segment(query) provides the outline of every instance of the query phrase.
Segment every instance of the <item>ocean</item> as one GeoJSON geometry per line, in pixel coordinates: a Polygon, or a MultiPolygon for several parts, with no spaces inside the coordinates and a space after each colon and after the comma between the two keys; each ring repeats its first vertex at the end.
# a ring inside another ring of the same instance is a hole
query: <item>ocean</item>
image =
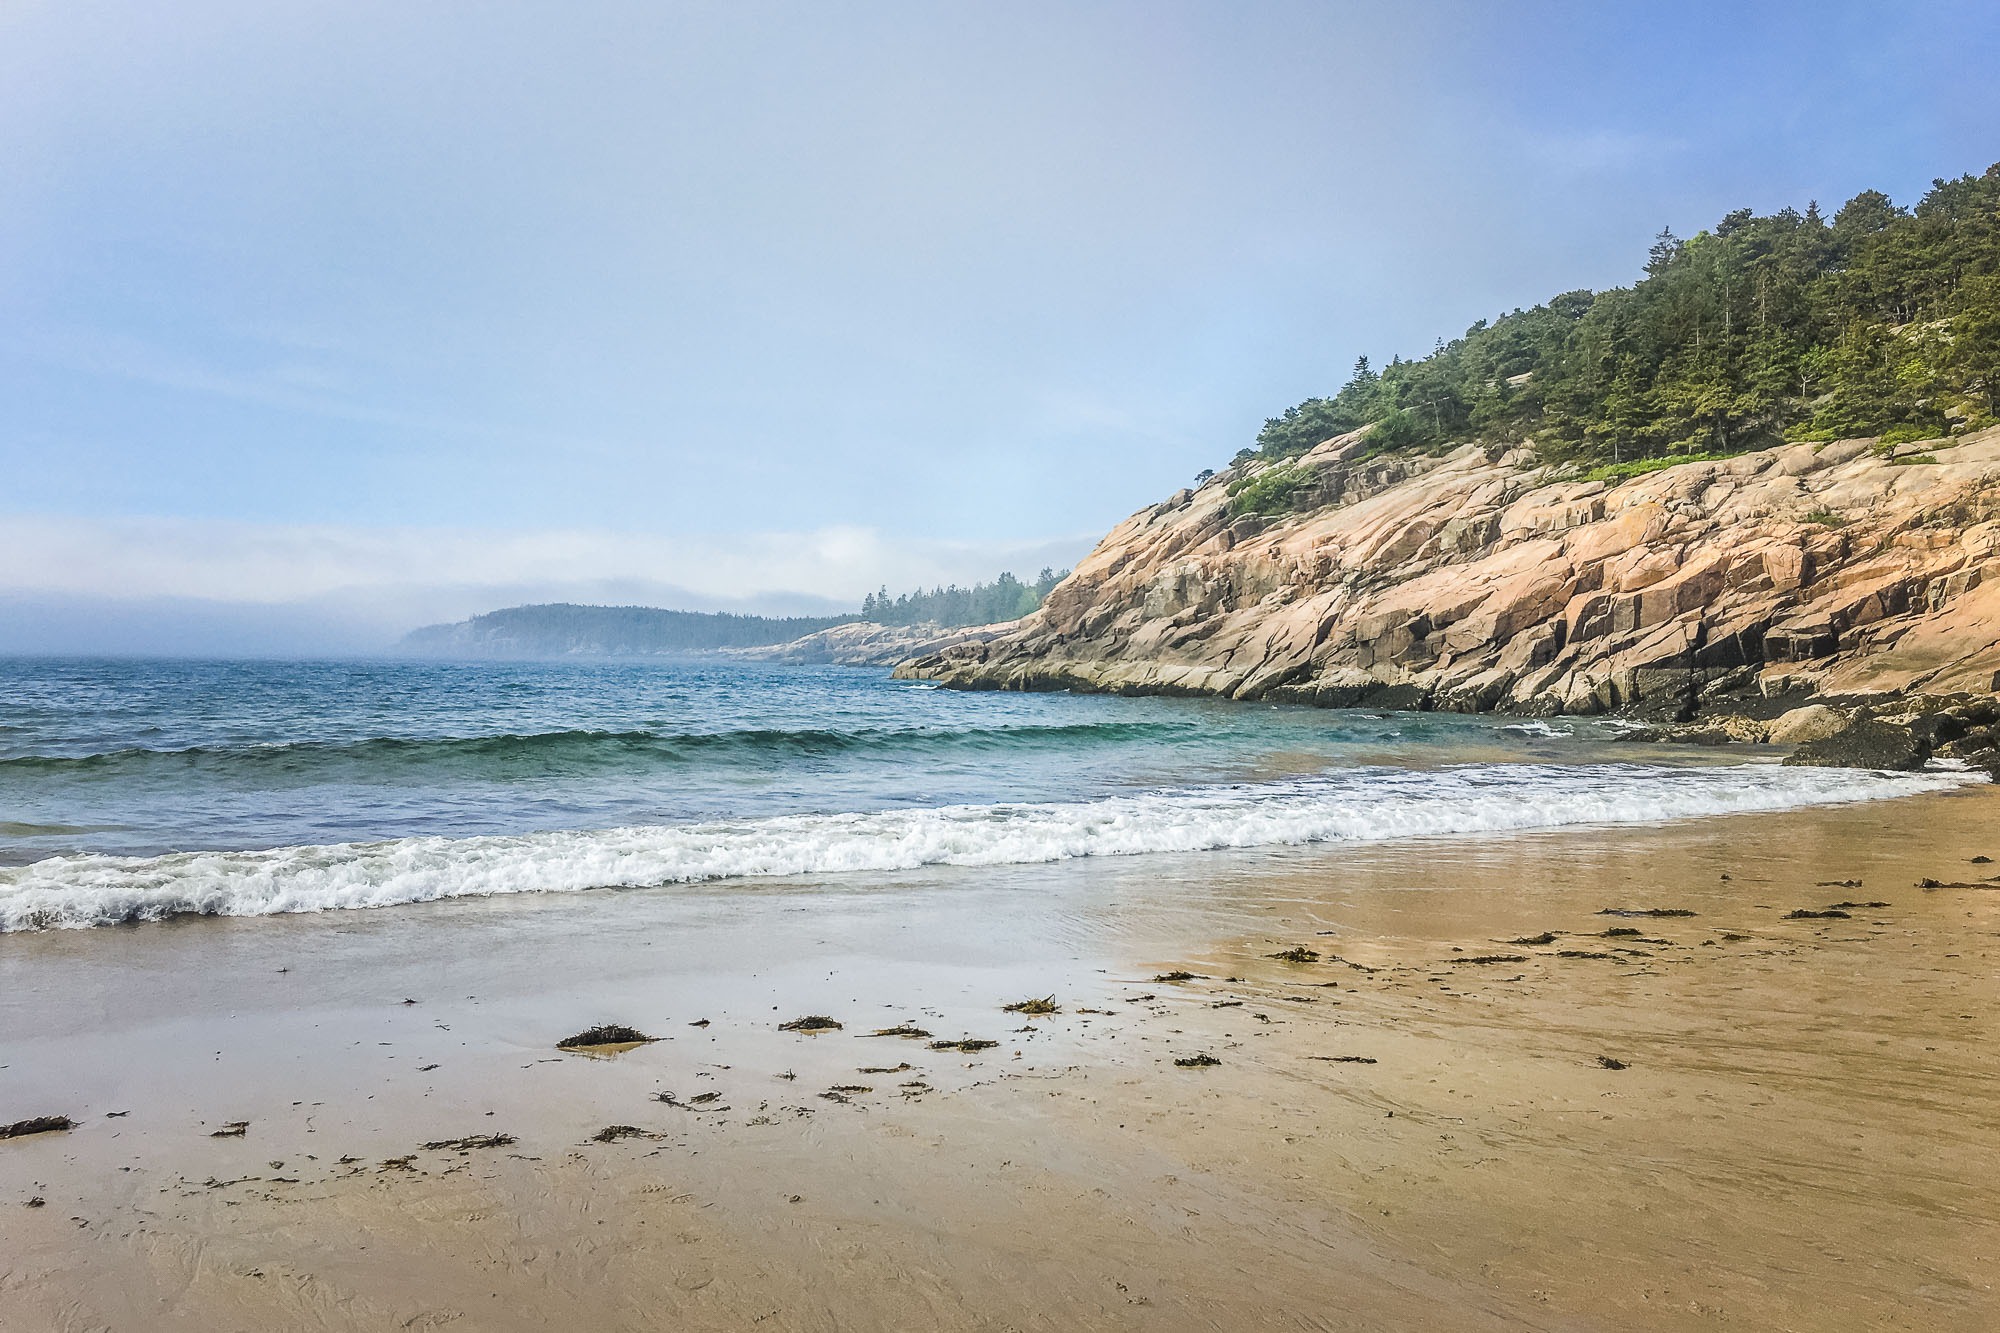
{"type": "Polygon", "coordinates": [[[1584,824],[1618,826],[1891,797],[1959,785],[1965,773],[1888,774],[1778,766],[1772,753],[1637,743],[1618,721],[1331,710],[1203,700],[947,691],[866,668],[783,666],[709,658],[623,662],[0,660],[0,931],[108,925],[191,914],[250,915],[375,907],[471,895],[645,887],[779,876],[846,876],[934,865],[992,866],[1097,856],[1190,856],[1228,848],[1483,835],[1584,824]]]}

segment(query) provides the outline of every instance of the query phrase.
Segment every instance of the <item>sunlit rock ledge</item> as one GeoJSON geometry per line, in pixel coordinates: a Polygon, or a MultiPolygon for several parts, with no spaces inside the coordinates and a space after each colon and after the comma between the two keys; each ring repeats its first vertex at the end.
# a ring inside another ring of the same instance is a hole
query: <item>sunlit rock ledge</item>
{"type": "Polygon", "coordinates": [[[1283,516],[1230,515],[1229,485],[1269,465],[1251,462],[1135,514],[1108,534],[1035,613],[996,633],[911,655],[896,673],[962,688],[1210,695],[1239,699],[1556,715],[1631,710],[1648,700],[1685,718],[1702,697],[1992,693],[2000,650],[2000,427],[1960,438],[1882,449],[1869,439],[1778,447],[1721,461],[1682,464],[1616,484],[1567,478],[1518,451],[1493,460],[1477,445],[1439,456],[1367,456],[1359,435],[1330,440],[1295,462],[1317,480],[1283,516]]]}

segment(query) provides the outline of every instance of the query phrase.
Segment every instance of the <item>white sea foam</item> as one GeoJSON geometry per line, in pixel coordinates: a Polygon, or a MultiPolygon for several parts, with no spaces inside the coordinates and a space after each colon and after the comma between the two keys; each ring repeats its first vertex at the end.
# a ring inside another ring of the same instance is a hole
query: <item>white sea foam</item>
{"type": "Polygon", "coordinates": [[[1539,719],[1506,724],[1502,730],[1525,735],[1547,738],[1566,738],[1575,734],[1567,727],[1559,728],[1545,721],[1539,719]]]}
{"type": "Polygon", "coordinates": [[[250,851],[189,852],[153,857],[63,856],[0,872],[0,931],[154,920],[178,914],[256,915],[382,906],[462,896],[662,885],[719,879],[900,870],[930,865],[991,866],[1089,857],[1485,833],[1590,824],[1619,825],[1877,799],[1947,789],[1973,779],[1963,773],[1890,774],[1761,764],[1698,768],[1616,764],[1570,765],[1481,764],[1435,770],[1351,769],[1286,782],[1175,789],[1068,803],[979,805],[456,839],[435,837],[250,851]]]}

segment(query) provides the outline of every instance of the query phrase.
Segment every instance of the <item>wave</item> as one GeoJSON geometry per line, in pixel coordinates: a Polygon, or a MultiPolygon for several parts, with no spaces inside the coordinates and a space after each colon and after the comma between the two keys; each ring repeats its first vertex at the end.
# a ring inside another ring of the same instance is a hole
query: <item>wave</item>
{"type": "Polygon", "coordinates": [[[1514,733],[1541,738],[1567,738],[1574,736],[1574,731],[1567,727],[1557,727],[1541,719],[1521,722],[1509,723],[1502,726],[1501,730],[1514,733]]]}
{"type": "Polygon", "coordinates": [[[93,926],[198,914],[245,916],[387,906],[465,896],[659,886],[730,878],[896,871],[934,865],[990,866],[1093,857],[1503,832],[1585,824],[1640,825],[1702,816],[1853,802],[1948,789],[1972,780],[1965,773],[1882,774],[1862,771],[1753,765],[1694,769],[1632,764],[1480,764],[1425,771],[1365,767],[1283,782],[1174,789],[1078,802],[980,805],[455,839],[436,837],[251,851],[193,852],[151,857],[63,856],[0,872],[0,931],[93,926]]]}
{"type": "Polygon", "coordinates": [[[753,729],[711,732],[569,730],[541,733],[429,738],[381,737],[349,742],[314,741],[189,747],[169,750],[131,747],[79,756],[26,755],[0,759],[0,781],[9,775],[107,778],[196,772],[261,778],[363,775],[378,779],[402,771],[445,772],[496,779],[607,768],[675,764],[749,762],[832,756],[999,749],[1155,740],[1194,734],[1194,725],[1184,722],[1110,722],[1105,723],[958,729],[753,729]]]}

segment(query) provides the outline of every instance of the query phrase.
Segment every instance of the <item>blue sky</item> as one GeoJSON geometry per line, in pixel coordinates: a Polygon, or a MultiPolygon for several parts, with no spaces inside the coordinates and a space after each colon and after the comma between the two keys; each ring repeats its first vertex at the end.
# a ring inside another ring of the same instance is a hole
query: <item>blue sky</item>
{"type": "Polygon", "coordinates": [[[797,610],[854,600],[877,585],[968,579],[1074,557],[1110,525],[1236,452],[1268,414],[1339,384],[1357,353],[1418,355],[1477,319],[1575,287],[1628,283],[1661,225],[1689,234],[1734,208],[1837,203],[1867,187],[1911,203],[1935,176],[1982,170],[2000,156],[2000,17],[1990,4],[1070,4],[257,3],[6,0],[0,17],[0,647],[148,646],[174,607],[210,628],[167,646],[361,647],[416,623],[544,595],[797,610]]]}

